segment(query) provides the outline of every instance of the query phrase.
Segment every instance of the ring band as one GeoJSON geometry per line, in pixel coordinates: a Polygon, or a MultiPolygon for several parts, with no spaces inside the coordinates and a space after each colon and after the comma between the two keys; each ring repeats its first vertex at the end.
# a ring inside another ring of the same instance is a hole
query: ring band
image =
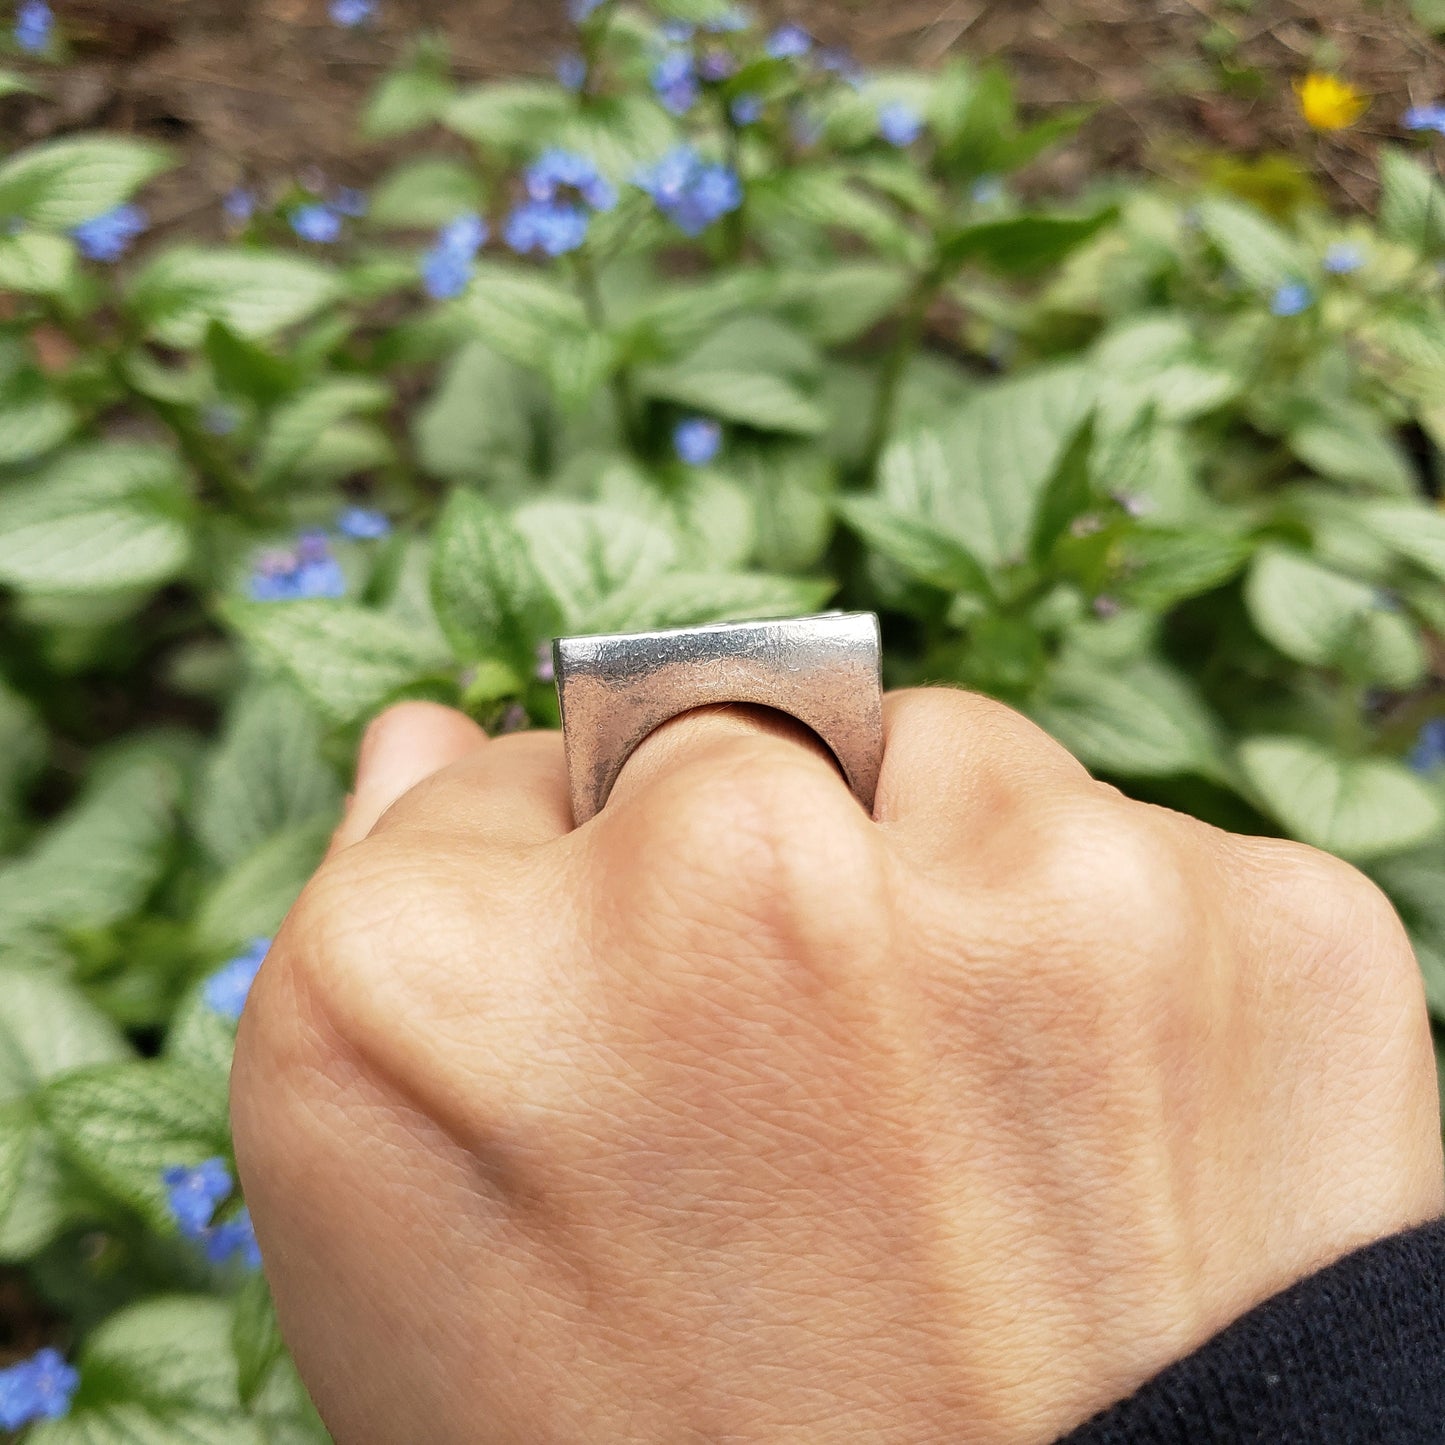
{"type": "Polygon", "coordinates": [[[652,632],[559,638],[553,647],[573,810],[579,826],[602,809],[629,755],[659,726],[682,713],[704,706],[733,703],[762,705],[789,715],[813,731],[831,751],[858,800],[871,812],[881,769],[883,748],[881,650],[878,621],[873,613],[830,613],[807,618],[722,624],[652,632]]]}

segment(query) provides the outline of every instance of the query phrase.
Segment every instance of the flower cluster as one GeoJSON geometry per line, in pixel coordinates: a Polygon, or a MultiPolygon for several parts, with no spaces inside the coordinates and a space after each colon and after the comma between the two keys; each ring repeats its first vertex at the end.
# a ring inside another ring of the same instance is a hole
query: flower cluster
{"type": "Polygon", "coordinates": [[[513,211],[506,224],[504,238],[508,246],[519,254],[540,253],[555,257],[578,250],[586,240],[593,213],[610,211],[617,204],[617,191],[588,157],[554,147],[545,152],[524,174],[528,200],[513,211]]]}
{"type": "Polygon", "coordinates": [[[44,1348],[29,1358],[0,1371],[0,1430],[18,1430],[35,1421],[60,1418],[68,1413],[73,1396],[80,1383],[79,1373],[54,1349],[44,1348]]]}
{"type": "Polygon", "coordinates": [[[328,199],[319,199],[303,202],[291,208],[288,214],[289,222],[297,237],[315,244],[332,244],[341,238],[345,219],[366,215],[368,203],[364,193],[354,188],[341,187],[328,199]]]}
{"type": "Polygon", "coordinates": [[[271,944],[271,939],[262,937],[251,940],[243,952],[230,960],[206,979],[202,991],[202,997],[209,1008],[224,1017],[234,1020],[239,1019],[252,986],[271,944]]]}
{"type": "Polygon", "coordinates": [[[89,259],[104,263],[114,263],[123,256],[137,237],[143,233],[149,224],[147,215],[140,207],[126,203],[72,227],[71,234],[82,254],[89,259]]]}
{"type": "Polygon", "coordinates": [[[224,1161],[215,1156],[194,1167],[174,1166],[164,1169],[161,1176],[172,1216],[182,1237],[203,1245],[207,1260],[221,1266],[237,1258],[249,1269],[260,1268],[261,1259],[249,1213],[244,1206],[231,1218],[216,1223],[216,1211],[233,1193],[234,1183],[224,1161]]]}
{"type": "Polygon", "coordinates": [[[355,29],[371,22],[376,18],[377,8],[376,0],[331,0],[329,7],[329,15],[334,23],[344,28],[355,29]]]}
{"type": "Polygon", "coordinates": [[[1423,775],[1432,773],[1445,768],[1445,717],[1428,720],[1422,727],[1416,741],[1407,758],[1408,765],[1415,771],[1423,775]]]}
{"type": "Polygon", "coordinates": [[[652,166],[642,170],[636,177],[636,184],[650,196],[661,211],[688,236],[696,237],[725,215],[737,211],[743,203],[743,188],[738,174],[730,166],[705,160],[694,147],[683,145],[672,150],[652,166]]]}
{"type": "Polygon", "coordinates": [[[346,591],[346,577],[331,550],[330,542],[324,532],[311,530],[301,534],[293,548],[267,551],[257,561],[249,582],[249,594],[254,601],[266,602],[343,597],[346,591]]]}
{"type": "Polygon", "coordinates": [[[46,0],[23,0],[16,8],[12,37],[17,47],[26,53],[37,54],[47,50],[53,37],[54,19],[52,10],[46,0]]]}
{"type": "Polygon", "coordinates": [[[380,540],[390,535],[392,529],[390,520],[385,514],[374,509],[352,506],[343,510],[337,520],[337,529],[343,536],[356,541],[371,541],[380,540]]]}
{"type": "Polygon", "coordinates": [[[1445,105],[1437,104],[1428,104],[1411,107],[1405,111],[1401,121],[1403,128],[1413,131],[1432,131],[1445,136],[1445,105]]]}
{"type": "Polygon", "coordinates": [[[480,216],[474,213],[468,213],[456,218],[440,229],[435,242],[422,258],[420,269],[425,290],[435,301],[455,298],[465,290],[475,270],[475,257],[488,238],[488,228],[480,216]]]}
{"type": "Polygon", "coordinates": [[[888,144],[900,149],[905,149],[913,145],[921,136],[924,128],[924,119],[913,107],[902,101],[896,101],[884,106],[879,115],[879,133],[888,144]]]}
{"type": "Polygon", "coordinates": [[[1313,304],[1314,296],[1309,286],[1302,281],[1292,280],[1280,285],[1273,294],[1270,301],[1270,310],[1276,317],[1293,317],[1301,314],[1313,304]]]}

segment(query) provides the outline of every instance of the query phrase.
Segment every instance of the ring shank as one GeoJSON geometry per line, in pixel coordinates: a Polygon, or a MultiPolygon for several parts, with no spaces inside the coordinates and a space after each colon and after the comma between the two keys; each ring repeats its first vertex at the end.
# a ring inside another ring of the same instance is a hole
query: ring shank
{"type": "Polygon", "coordinates": [[[881,647],[875,615],[837,613],[816,617],[652,632],[558,639],[554,651],[574,815],[579,826],[601,810],[630,754],[658,727],[679,714],[704,706],[733,703],[764,706],[789,715],[814,732],[833,753],[852,791],[871,813],[882,763],[881,647]]]}

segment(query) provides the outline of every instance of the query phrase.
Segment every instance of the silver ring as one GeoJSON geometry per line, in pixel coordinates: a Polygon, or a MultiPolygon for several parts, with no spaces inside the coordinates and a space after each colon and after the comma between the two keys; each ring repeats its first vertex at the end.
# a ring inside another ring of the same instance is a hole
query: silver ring
{"type": "Polygon", "coordinates": [[[574,816],[579,826],[602,809],[628,757],[648,735],[669,719],[698,707],[728,703],[757,704],[788,714],[813,731],[832,752],[853,792],[871,814],[883,755],[881,648],[877,617],[871,613],[831,613],[807,618],[722,624],[663,631],[560,638],[552,645],[574,816]]]}

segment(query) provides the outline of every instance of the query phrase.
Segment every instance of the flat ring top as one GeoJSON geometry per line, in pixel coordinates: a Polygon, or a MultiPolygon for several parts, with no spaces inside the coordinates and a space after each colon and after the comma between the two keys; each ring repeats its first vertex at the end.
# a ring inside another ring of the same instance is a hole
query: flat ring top
{"type": "Polygon", "coordinates": [[[788,714],[813,730],[832,751],[852,789],[867,808],[872,807],[882,755],[881,652],[877,619],[872,613],[832,613],[806,618],[715,624],[683,629],[561,638],[553,644],[575,819],[582,824],[602,807],[627,758],[646,736],[671,717],[698,707],[727,702],[760,704],[788,714]]]}

